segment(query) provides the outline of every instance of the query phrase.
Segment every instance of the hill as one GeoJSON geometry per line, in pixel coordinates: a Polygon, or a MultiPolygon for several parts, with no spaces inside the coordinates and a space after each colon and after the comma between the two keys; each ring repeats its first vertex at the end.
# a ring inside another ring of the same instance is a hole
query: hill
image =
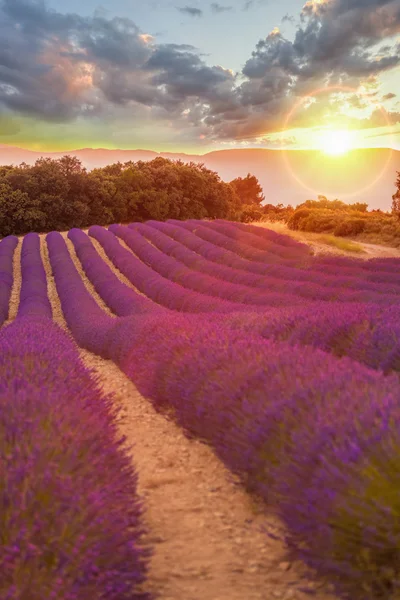
{"type": "Polygon", "coordinates": [[[230,181],[239,176],[244,176],[249,172],[257,177],[263,189],[267,202],[273,204],[279,203],[297,205],[320,194],[350,202],[367,202],[371,209],[390,210],[391,198],[395,190],[396,171],[400,171],[400,151],[385,149],[364,149],[354,150],[343,156],[329,156],[317,151],[292,150],[288,151],[260,149],[236,149],[215,151],[200,155],[194,155],[182,153],[161,153],[145,150],[93,149],[87,148],[62,152],[48,152],[34,151],[0,144],[0,164],[18,164],[22,162],[33,164],[38,157],[59,158],[66,154],[77,156],[88,170],[121,161],[147,161],[159,156],[175,160],[180,159],[185,162],[203,163],[208,168],[216,171],[224,181],[230,181]]]}

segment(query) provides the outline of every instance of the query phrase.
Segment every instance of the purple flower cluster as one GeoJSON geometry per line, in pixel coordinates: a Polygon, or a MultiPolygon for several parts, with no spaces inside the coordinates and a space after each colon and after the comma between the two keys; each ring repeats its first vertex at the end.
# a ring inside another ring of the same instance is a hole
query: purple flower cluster
{"type": "Polygon", "coordinates": [[[195,256],[193,252],[182,247],[180,249],[180,259],[176,260],[170,253],[171,244],[178,245],[172,241],[167,244],[168,253],[160,250],[146,240],[139,232],[120,225],[113,225],[108,229],[123,240],[140,260],[168,280],[178,284],[184,288],[202,294],[246,305],[250,309],[252,305],[263,306],[294,306],[302,304],[302,299],[294,294],[274,292],[265,288],[260,289],[243,285],[231,281],[227,282],[210,274],[202,273],[193,268],[193,263],[206,262],[195,256]],[[187,259],[191,266],[186,266],[187,259]]]}
{"type": "MultiPolygon", "coordinates": [[[[219,231],[219,227],[212,226],[212,222],[189,220],[184,223],[184,227],[201,238],[227,250],[229,250],[241,257],[246,259],[264,264],[280,264],[283,260],[294,265],[300,262],[299,258],[290,261],[268,251],[262,251],[245,244],[241,243],[219,231]]],[[[175,224],[179,222],[173,220],[166,221],[175,224]]],[[[178,223],[182,226],[182,221],[178,223]]]]}
{"type": "MultiPolygon", "coordinates": [[[[128,250],[121,246],[113,232],[118,231],[121,226],[116,225],[110,227],[110,232],[99,226],[92,226],[89,230],[89,235],[95,238],[103,247],[113,263],[135,287],[156,303],[171,310],[195,313],[204,312],[231,312],[235,310],[248,310],[248,304],[232,302],[210,296],[206,293],[200,293],[186,288],[179,284],[164,277],[158,272],[143,262],[128,250]]],[[[129,229],[121,227],[121,229],[130,233],[129,229]]],[[[154,252],[158,251],[153,248],[154,252]]],[[[143,238],[139,236],[144,242],[143,238]]]]}
{"type": "Polygon", "coordinates": [[[174,418],[187,434],[207,441],[230,469],[241,477],[249,489],[259,494],[275,510],[288,528],[287,541],[291,558],[301,558],[321,576],[334,583],[340,598],[360,600],[380,598],[377,590],[396,589],[400,556],[399,502],[396,487],[399,483],[395,468],[399,436],[400,410],[400,384],[397,376],[385,376],[347,358],[338,359],[320,350],[264,339],[250,333],[246,336],[215,321],[203,323],[198,315],[169,314],[122,318],[114,328],[109,354],[159,410],[173,410],[174,418]]]}
{"type": "Polygon", "coordinates": [[[106,396],[81,362],[72,341],[49,318],[21,316],[0,332],[0,597],[4,600],[84,600],[143,600],[149,597],[142,590],[150,550],[142,547],[141,503],[137,495],[137,476],[128,453],[123,446],[124,440],[118,435],[115,418],[117,414],[110,396],[106,396]]]}
{"type": "MultiPolygon", "coordinates": [[[[335,280],[327,282],[323,280],[321,286],[321,274],[318,278],[319,283],[299,281],[292,278],[297,276],[296,270],[291,269],[292,279],[283,281],[278,268],[274,274],[256,274],[239,268],[213,262],[206,258],[209,249],[199,248],[198,253],[166,234],[158,227],[158,223],[153,221],[148,224],[133,224],[128,227],[146,238],[164,254],[157,258],[153,250],[149,250],[144,254],[146,247],[131,235],[127,234],[122,226],[112,226],[112,230],[123,238],[130,247],[142,260],[146,257],[149,264],[157,271],[163,266],[165,271],[164,276],[170,277],[174,262],[170,259],[175,258],[190,269],[187,273],[200,272],[220,280],[217,288],[213,289],[209,280],[202,280],[200,274],[195,281],[196,289],[200,286],[204,293],[208,289],[210,293],[227,298],[237,290],[241,291],[245,299],[249,297],[249,291],[238,286],[249,286],[251,290],[250,301],[245,300],[249,305],[259,303],[267,305],[288,306],[295,306],[299,304],[301,299],[348,302],[368,302],[373,301],[384,304],[397,304],[400,299],[399,291],[385,288],[376,292],[376,285],[368,282],[364,285],[364,289],[355,289],[358,280],[352,281],[353,290],[337,284],[335,280]],[[172,267],[168,272],[166,261],[170,263],[172,267]],[[259,296],[264,292],[264,301],[259,296]],[[226,282],[233,284],[227,287],[226,282]],[[372,291],[364,291],[365,287],[372,291]]],[[[182,274],[182,265],[177,273],[182,274]]],[[[180,284],[185,285],[185,281],[181,279],[180,284]]],[[[193,285],[192,278],[189,285],[193,285]]]]}
{"type": "Polygon", "coordinates": [[[52,311],[47,292],[47,280],[40,253],[40,239],[38,234],[34,233],[28,233],[23,240],[21,254],[21,271],[22,281],[20,295],[20,301],[18,311],[18,317],[27,316],[40,316],[52,318],[52,311]]]}
{"type": "MultiPolygon", "coordinates": [[[[309,246],[293,239],[289,235],[280,234],[270,229],[253,225],[236,222],[231,222],[229,224],[248,234],[250,233],[259,237],[268,242],[272,242],[278,245],[288,248],[296,250],[298,254],[304,253],[305,255],[313,253],[312,252],[309,246]]],[[[216,218],[215,223],[223,222],[227,222],[216,218]]]]}
{"type": "MultiPolygon", "coordinates": [[[[360,267],[356,274],[351,276],[342,276],[339,263],[335,274],[327,274],[322,270],[314,269],[309,265],[307,269],[290,266],[287,260],[275,265],[263,264],[242,258],[230,250],[225,250],[201,238],[186,229],[185,222],[181,222],[179,226],[166,222],[148,221],[145,225],[162,232],[189,249],[211,262],[212,266],[216,263],[233,268],[237,271],[254,274],[262,276],[262,281],[285,289],[289,286],[295,286],[296,292],[302,296],[317,299],[326,299],[335,294],[334,300],[340,295],[343,301],[381,302],[380,294],[387,296],[386,300],[398,303],[399,289],[390,282],[371,282],[363,278],[369,274],[360,267]],[[368,295],[361,292],[365,290],[369,291],[368,295]],[[355,290],[352,296],[350,290],[355,290]],[[343,294],[347,294],[345,299],[343,294]]],[[[128,227],[135,229],[143,225],[134,223],[128,227]]],[[[314,262],[319,259],[314,258],[312,264],[321,265],[314,262]]]]}
{"type": "MultiPolygon", "coordinates": [[[[241,224],[196,221],[159,223],[151,220],[145,224],[90,228],[89,235],[99,241],[112,262],[140,293],[120,281],[97,252],[88,236],[78,229],[68,232],[85,273],[115,317],[103,310],[91,296],[74,265],[63,237],[54,231],[46,236],[50,260],[65,319],[78,344],[116,363],[160,411],[171,413],[187,435],[206,440],[225,464],[270,505],[285,524],[288,558],[302,559],[312,572],[334,585],[337,595],[344,600],[390,600],[400,594],[400,505],[397,460],[400,436],[400,260],[370,261],[311,256],[307,247],[275,233],[241,224]]],[[[27,235],[22,252],[23,286],[20,294],[29,315],[47,299],[37,237],[27,235]]],[[[35,368],[36,364],[24,359],[26,368],[35,368]]]]}
{"type": "Polygon", "coordinates": [[[86,288],[72,260],[66,244],[61,234],[57,232],[50,232],[46,237],[47,244],[52,271],[64,316],[73,335],[78,345],[102,356],[106,333],[114,323],[115,319],[103,311],[86,288]]]}
{"type": "Polygon", "coordinates": [[[305,244],[297,243],[295,247],[287,246],[277,243],[278,240],[273,241],[270,236],[268,240],[264,237],[254,235],[253,231],[246,230],[237,227],[237,225],[219,219],[215,221],[197,221],[197,222],[234,240],[239,248],[244,249],[247,247],[276,255],[286,260],[293,260],[298,261],[300,256],[311,256],[311,248],[305,244]]]}
{"type": "Polygon", "coordinates": [[[82,231],[78,229],[73,229],[69,231],[68,236],[74,245],[76,253],[88,278],[94,286],[97,292],[112,311],[119,316],[126,316],[133,313],[138,314],[156,310],[160,307],[143,295],[136,292],[131,288],[121,282],[115,274],[99,255],[88,236],[82,231]]]}
{"type": "Polygon", "coordinates": [[[7,319],[9,312],[9,305],[13,281],[13,260],[14,252],[18,244],[18,238],[15,236],[9,236],[0,241],[0,328],[7,319]]]}

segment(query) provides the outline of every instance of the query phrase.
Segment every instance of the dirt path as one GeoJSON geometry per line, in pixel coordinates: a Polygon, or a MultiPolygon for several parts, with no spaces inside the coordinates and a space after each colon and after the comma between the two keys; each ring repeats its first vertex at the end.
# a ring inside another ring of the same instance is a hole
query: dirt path
{"type": "MultiPolygon", "coordinates": [[[[306,600],[309,596],[297,591],[292,582],[301,567],[283,562],[283,545],[267,537],[263,530],[266,519],[263,509],[246,494],[209,448],[197,441],[186,439],[178,427],[154,411],[150,403],[141,396],[131,381],[110,361],[104,360],[86,351],[80,350],[81,358],[101,379],[104,389],[115,393],[115,401],[121,407],[120,430],[127,438],[129,446],[133,445],[132,457],[139,474],[139,493],[143,496],[146,511],[144,517],[149,531],[145,540],[154,547],[146,589],[156,594],[160,600],[306,600]]],[[[66,328],[49,262],[44,236],[41,236],[41,250],[48,281],[48,292],[53,311],[53,318],[61,327],[66,328]]],[[[15,280],[12,315],[16,314],[21,274],[17,259],[14,272],[15,280]]],[[[75,255],[70,252],[87,287],[98,301],[98,297],[85,276],[75,255]]],[[[334,600],[332,595],[321,592],[314,596],[317,600],[334,600]]]]}
{"type": "Polygon", "coordinates": [[[344,237],[345,241],[352,242],[362,248],[363,252],[357,253],[343,250],[328,244],[321,241],[323,235],[316,233],[290,230],[284,222],[259,222],[251,223],[254,225],[270,229],[284,235],[288,235],[298,241],[306,243],[311,246],[316,254],[332,254],[345,256],[349,256],[362,259],[400,257],[400,249],[353,240],[344,237]]]}

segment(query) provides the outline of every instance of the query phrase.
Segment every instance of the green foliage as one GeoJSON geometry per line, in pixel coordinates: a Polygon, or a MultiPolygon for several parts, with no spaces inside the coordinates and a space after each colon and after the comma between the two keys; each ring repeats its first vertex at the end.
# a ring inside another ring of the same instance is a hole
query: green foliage
{"type": "Polygon", "coordinates": [[[316,209],[322,209],[331,210],[337,212],[339,211],[344,212],[349,212],[353,211],[366,213],[368,208],[368,204],[359,202],[351,204],[347,204],[337,199],[333,200],[328,200],[324,195],[319,195],[317,200],[308,200],[298,206],[297,209],[303,208],[316,209]]]}
{"type": "Polygon", "coordinates": [[[244,205],[240,214],[240,221],[244,223],[250,223],[256,221],[260,221],[262,218],[263,214],[256,206],[252,205],[244,205]]]}
{"type": "Polygon", "coordinates": [[[289,220],[288,223],[288,227],[293,230],[302,230],[302,227],[300,226],[301,222],[307,220],[311,213],[311,209],[301,208],[295,211],[292,216],[289,220]]]}
{"type": "Polygon", "coordinates": [[[366,226],[366,221],[362,219],[350,219],[343,221],[337,225],[334,231],[334,235],[339,236],[349,236],[356,235],[363,232],[366,226]]]}
{"type": "Polygon", "coordinates": [[[262,207],[264,219],[272,222],[277,221],[283,221],[287,223],[294,213],[294,209],[291,205],[285,206],[281,203],[276,205],[266,204],[262,207]]]}
{"type": "MultiPolygon", "coordinates": [[[[240,220],[243,206],[236,189],[241,189],[243,194],[257,198],[261,189],[256,178],[249,175],[244,179],[239,178],[231,184],[222,181],[218,175],[201,164],[173,161],[159,157],[151,161],[118,163],[87,172],[77,157],[65,156],[58,160],[40,158],[33,167],[23,163],[17,167],[9,166],[0,167],[0,236],[24,234],[31,231],[67,230],[75,227],[82,228],[95,224],[102,225],[152,219],[161,221],[171,218],[183,220],[189,219],[218,218],[240,220]]],[[[248,202],[255,210],[258,201],[248,202]]],[[[262,212],[257,212],[256,218],[261,218],[262,212]]]]}
{"type": "Polygon", "coordinates": [[[297,207],[286,223],[290,229],[308,232],[327,233],[344,237],[348,236],[355,237],[366,242],[391,245],[396,247],[400,247],[400,171],[397,180],[398,191],[393,195],[392,214],[386,213],[379,209],[368,211],[367,203],[360,203],[346,204],[338,200],[329,201],[325,196],[318,196],[318,200],[308,200],[297,207]]]}
{"type": "Polygon", "coordinates": [[[392,197],[392,213],[396,218],[400,220],[400,172],[397,172],[397,178],[396,182],[397,190],[393,196],[392,197]]]}
{"type": "Polygon", "coordinates": [[[265,198],[262,192],[262,188],[259,183],[256,177],[248,173],[246,177],[244,178],[239,177],[231,181],[230,184],[232,186],[240,200],[240,203],[245,206],[254,204],[259,205],[262,203],[265,198]]]}

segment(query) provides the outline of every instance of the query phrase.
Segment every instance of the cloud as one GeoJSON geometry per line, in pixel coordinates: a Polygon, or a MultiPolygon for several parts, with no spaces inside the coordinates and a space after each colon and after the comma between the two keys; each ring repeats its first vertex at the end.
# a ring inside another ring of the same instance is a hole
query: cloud
{"type": "Polygon", "coordinates": [[[254,8],[268,4],[270,0],[247,0],[244,4],[242,8],[242,10],[247,11],[253,8],[254,8]]]}
{"type": "Polygon", "coordinates": [[[387,93],[382,97],[382,101],[385,101],[390,100],[398,96],[394,93],[387,93]]]}
{"type": "MultiPolygon", "coordinates": [[[[137,119],[165,127],[181,138],[216,140],[255,139],[281,129],[287,115],[299,99],[315,90],[335,85],[358,88],[362,83],[371,101],[379,92],[379,75],[400,64],[400,46],[396,38],[400,30],[400,8],[398,0],[331,0],[324,2],[305,2],[293,40],[287,40],[277,27],[257,42],[240,75],[218,65],[209,65],[196,48],[188,44],[161,44],[152,36],[143,32],[131,19],[108,16],[100,12],[91,17],[60,13],[47,7],[41,0],[0,0],[0,114],[34,117],[41,120],[60,123],[97,118],[111,124],[114,114],[130,120],[129,127],[137,119]]],[[[342,119],[341,107],[347,103],[354,110],[365,110],[365,100],[356,93],[335,101],[328,90],[291,122],[300,127],[342,119]]],[[[360,122],[360,127],[377,127],[379,115],[371,116],[360,122]]],[[[231,7],[213,3],[209,7],[215,12],[223,12],[231,7]]],[[[178,10],[194,16],[202,16],[188,11],[190,5],[178,10]]],[[[248,9],[262,3],[247,1],[248,9]]],[[[396,123],[397,113],[392,112],[389,118],[396,123]]],[[[384,101],[394,97],[386,94],[384,101]]]]}
{"type": "Polygon", "coordinates": [[[186,7],[177,7],[178,11],[184,14],[186,14],[192,17],[200,17],[203,15],[203,11],[197,8],[188,6],[184,6],[186,7]]]}
{"type": "Polygon", "coordinates": [[[283,23],[287,22],[293,24],[295,23],[295,17],[287,13],[282,17],[281,22],[283,23]]]}
{"type": "Polygon", "coordinates": [[[234,7],[230,6],[224,6],[218,3],[214,2],[213,1],[210,6],[212,12],[217,14],[225,12],[232,11],[234,7]]]}

